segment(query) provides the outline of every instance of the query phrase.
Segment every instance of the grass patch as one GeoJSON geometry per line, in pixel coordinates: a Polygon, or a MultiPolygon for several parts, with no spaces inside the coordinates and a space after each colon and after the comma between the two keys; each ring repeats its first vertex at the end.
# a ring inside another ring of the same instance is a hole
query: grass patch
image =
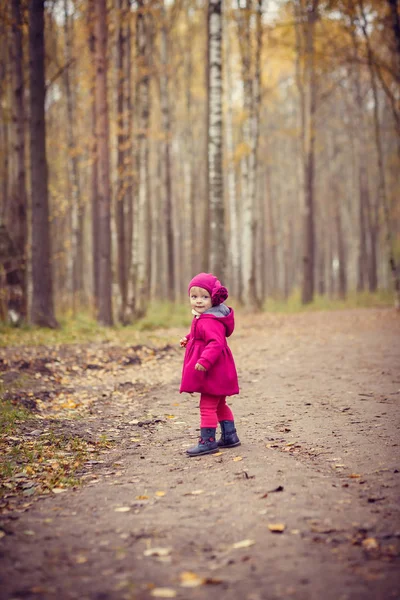
{"type": "Polygon", "coordinates": [[[100,326],[94,318],[86,313],[81,313],[74,316],[66,315],[59,318],[60,328],[55,330],[25,325],[19,328],[14,328],[4,324],[0,324],[0,347],[52,345],[96,342],[100,343],[106,341],[118,344],[146,344],[149,340],[149,333],[159,329],[165,329],[177,327],[187,328],[190,324],[192,318],[188,305],[165,303],[154,303],[149,306],[147,313],[144,318],[131,325],[123,326],[117,323],[113,328],[100,326]]]}
{"type": "MultiPolygon", "coordinates": [[[[79,485],[81,481],[79,472],[89,459],[97,458],[100,453],[113,445],[103,434],[98,441],[88,441],[78,436],[66,434],[56,430],[57,425],[37,418],[26,408],[17,406],[4,398],[4,389],[0,385],[0,510],[12,510],[23,499],[27,500],[32,496],[49,493],[55,488],[65,488],[79,485]],[[29,433],[35,430],[34,435],[29,433]]],[[[20,387],[19,382],[13,382],[12,387],[20,387]]]]}
{"type": "Polygon", "coordinates": [[[0,386],[0,437],[4,435],[12,433],[17,425],[21,422],[30,418],[31,414],[29,410],[23,407],[16,406],[11,402],[4,399],[2,389],[0,386]]]}
{"type": "Polygon", "coordinates": [[[97,458],[104,449],[110,448],[112,444],[103,437],[99,442],[89,442],[79,437],[62,434],[49,430],[44,430],[40,435],[32,437],[13,429],[13,435],[6,435],[0,436],[0,508],[10,509],[19,499],[41,494],[49,494],[54,488],[61,489],[80,485],[81,479],[79,472],[89,459],[97,458]]]}
{"type": "Polygon", "coordinates": [[[374,293],[365,292],[359,293],[355,292],[349,293],[345,299],[330,298],[327,296],[316,295],[312,303],[305,305],[301,304],[301,291],[295,291],[286,301],[282,300],[270,298],[264,303],[263,310],[267,312],[276,313],[285,313],[289,314],[301,312],[338,310],[360,308],[368,308],[389,307],[394,306],[394,295],[389,291],[381,291],[374,293]]]}
{"type": "MultiPolygon", "coordinates": [[[[0,347],[52,345],[86,343],[96,343],[109,342],[117,345],[132,344],[147,344],[151,341],[157,341],[157,330],[173,328],[182,328],[183,332],[189,328],[192,318],[191,312],[188,304],[179,304],[155,302],[149,305],[146,316],[129,326],[123,326],[118,323],[113,327],[104,327],[99,325],[94,318],[87,313],[80,313],[75,316],[67,315],[59,317],[60,328],[56,330],[26,326],[15,328],[0,323],[0,347]]],[[[268,298],[264,304],[263,310],[274,313],[294,313],[308,311],[335,310],[365,307],[366,308],[389,307],[394,305],[394,297],[392,292],[382,291],[375,293],[349,293],[345,300],[333,299],[326,296],[316,295],[313,302],[307,305],[302,305],[300,291],[296,291],[287,300],[268,298]]],[[[238,304],[238,313],[241,310],[238,304]]]]}

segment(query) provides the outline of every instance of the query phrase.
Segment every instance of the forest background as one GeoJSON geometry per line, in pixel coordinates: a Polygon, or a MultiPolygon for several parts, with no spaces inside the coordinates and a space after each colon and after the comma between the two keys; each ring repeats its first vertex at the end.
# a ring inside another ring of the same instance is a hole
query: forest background
{"type": "Polygon", "coordinates": [[[144,317],[151,301],[182,302],[188,281],[197,271],[214,271],[224,282],[237,303],[258,310],[270,299],[286,300],[297,293],[305,305],[319,295],[341,299],[354,292],[387,290],[399,296],[400,220],[399,184],[400,162],[400,14],[397,0],[161,0],[1,0],[0,17],[0,320],[57,327],[60,314],[90,312],[102,325],[128,324],[144,317]]]}

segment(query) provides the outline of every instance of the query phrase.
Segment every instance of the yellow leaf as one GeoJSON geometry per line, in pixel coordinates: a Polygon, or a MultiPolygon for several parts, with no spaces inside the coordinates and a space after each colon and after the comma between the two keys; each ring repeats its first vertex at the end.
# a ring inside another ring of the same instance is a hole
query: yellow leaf
{"type": "Polygon", "coordinates": [[[156,491],[155,494],[157,497],[161,497],[165,496],[166,492],[164,491],[156,491]]]}
{"type": "Polygon", "coordinates": [[[365,550],[369,551],[373,550],[377,550],[379,547],[377,540],[375,538],[369,537],[371,538],[367,538],[362,541],[362,546],[365,550]]]}
{"type": "Polygon", "coordinates": [[[86,563],[88,559],[83,555],[78,555],[75,560],[76,563],[78,564],[82,564],[86,563]]]}
{"type": "Polygon", "coordinates": [[[241,456],[237,456],[233,458],[233,461],[236,462],[243,460],[243,458],[241,456]]]}
{"type": "Polygon", "coordinates": [[[140,500],[147,500],[149,497],[146,495],[140,495],[135,497],[137,498],[135,499],[140,500]]]}
{"type": "Polygon", "coordinates": [[[284,532],[285,528],[285,525],[281,523],[270,523],[272,524],[268,524],[268,527],[271,532],[280,533],[284,532]]]}
{"type": "Polygon", "coordinates": [[[220,451],[216,452],[218,453],[214,453],[210,456],[213,456],[214,457],[223,455],[224,453],[220,451]]]}
{"type": "Polygon", "coordinates": [[[255,541],[250,539],[247,539],[240,541],[233,544],[232,547],[232,548],[236,549],[247,548],[255,544],[255,541]]]}
{"type": "Polygon", "coordinates": [[[161,598],[175,598],[176,596],[176,591],[171,588],[155,588],[150,592],[151,596],[161,598]]]}
{"type": "Polygon", "coordinates": [[[350,478],[359,478],[362,476],[359,474],[353,473],[348,476],[350,478]]]}
{"type": "Polygon", "coordinates": [[[204,578],[200,577],[200,576],[193,572],[187,571],[180,573],[181,586],[184,587],[192,588],[193,587],[197,587],[203,584],[204,584],[204,578]]]}
{"type": "Polygon", "coordinates": [[[144,551],[144,556],[167,556],[171,553],[172,549],[173,548],[165,547],[166,548],[158,547],[153,547],[155,548],[150,548],[144,551]]]}

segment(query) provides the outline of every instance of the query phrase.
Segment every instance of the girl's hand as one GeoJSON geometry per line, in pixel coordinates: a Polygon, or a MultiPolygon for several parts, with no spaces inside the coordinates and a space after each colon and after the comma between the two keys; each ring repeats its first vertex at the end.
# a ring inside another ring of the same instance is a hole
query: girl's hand
{"type": "Polygon", "coordinates": [[[204,371],[206,371],[206,368],[199,363],[196,363],[195,368],[195,370],[204,371]]]}
{"type": "Polygon", "coordinates": [[[182,337],[184,338],[181,338],[180,342],[180,346],[182,347],[186,347],[187,343],[188,343],[188,339],[186,337],[182,337]]]}

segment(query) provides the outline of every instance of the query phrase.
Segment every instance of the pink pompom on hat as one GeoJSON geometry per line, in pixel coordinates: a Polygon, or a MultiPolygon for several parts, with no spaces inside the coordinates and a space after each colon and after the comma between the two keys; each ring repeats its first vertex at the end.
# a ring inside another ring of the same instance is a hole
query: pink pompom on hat
{"type": "Polygon", "coordinates": [[[194,287],[198,287],[202,288],[206,290],[210,293],[212,305],[216,306],[224,302],[228,297],[228,291],[226,287],[222,286],[221,282],[217,278],[217,277],[210,273],[200,273],[193,278],[190,282],[188,288],[188,293],[190,296],[190,290],[194,287]]]}

